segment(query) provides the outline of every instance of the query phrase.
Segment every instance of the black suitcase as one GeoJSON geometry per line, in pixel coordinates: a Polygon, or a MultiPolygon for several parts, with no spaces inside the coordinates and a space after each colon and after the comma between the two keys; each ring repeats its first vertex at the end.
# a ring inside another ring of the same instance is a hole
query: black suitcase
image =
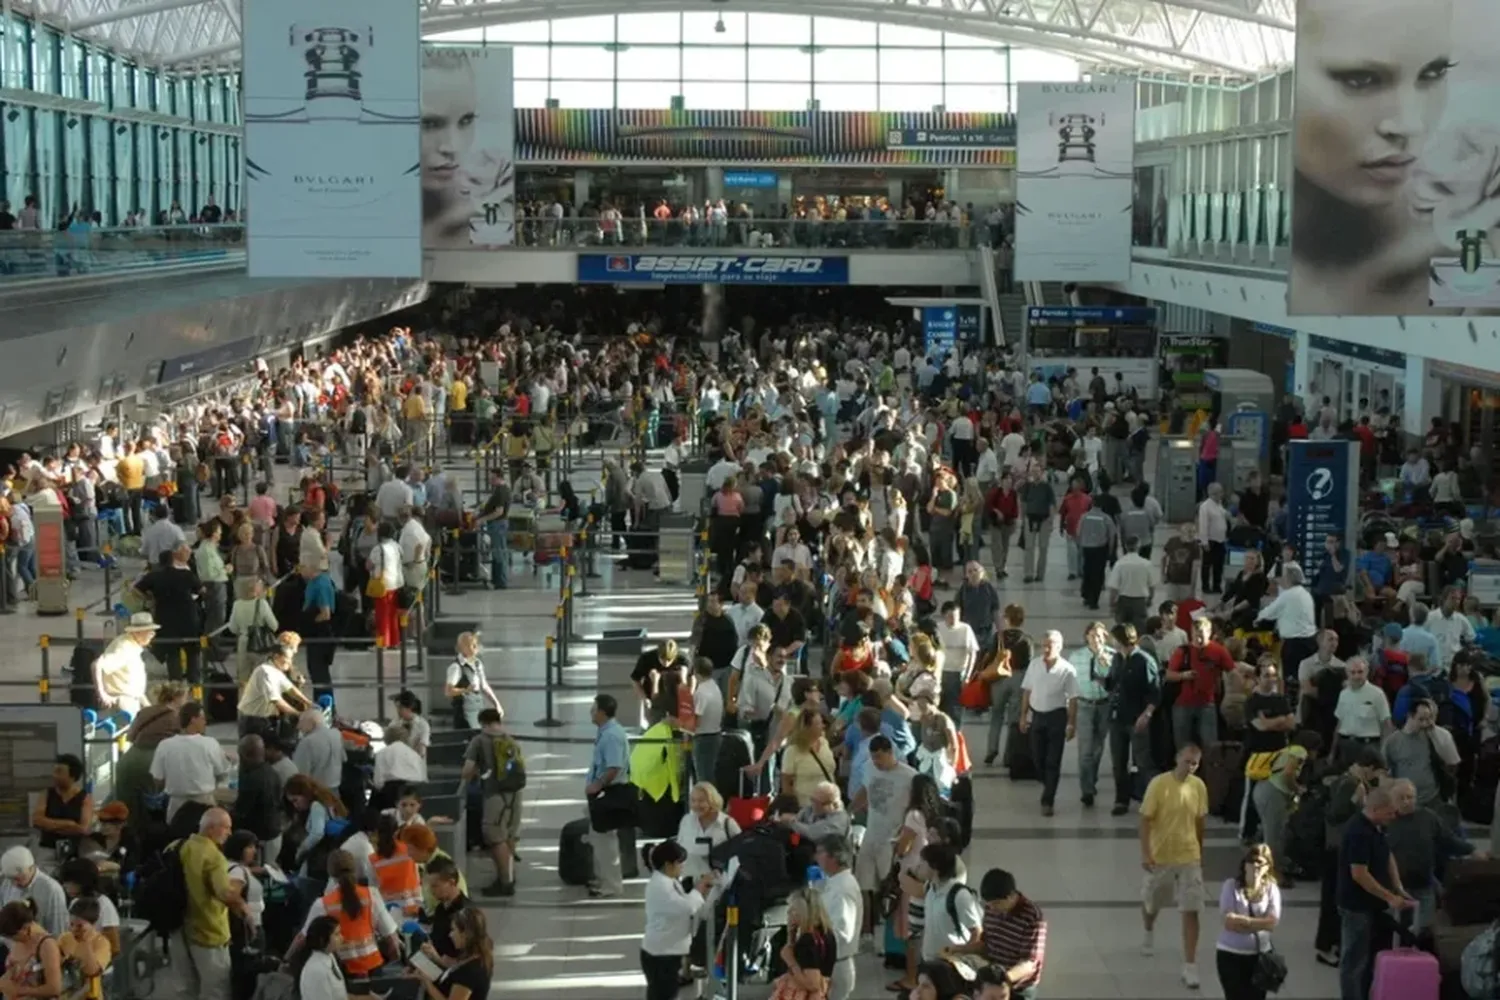
{"type": "Polygon", "coordinates": [[[725,801],[743,794],[741,781],[742,769],[753,762],[753,738],[747,730],[734,729],[722,731],[715,765],[714,784],[725,801]]]}
{"type": "Polygon", "coordinates": [[[972,838],[975,810],[974,793],[971,779],[967,774],[957,778],[952,788],[948,804],[949,815],[957,821],[959,826],[959,838],[957,846],[961,850],[967,849],[971,842],[972,838]]]}
{"type": "Polygon", "coordinates": [[[71,674],[70,695],[70,702],[83,708],[96,708],[98,703],[96,690],[94,686],[93,667],[106,645],[106,639],[87,638],[79,641],[73,649],[69,665],[71,674]]]}
{"type": "Polygon", "coordinates": [[[659,800],[654,800],[643,793],[638,800],[636,829],[644,839],[668,839],[676,836],[685,810],[685,803],[683,799],[671,799],[669,793],[659,800]]]}
{"type": "Polygon", "coordinates": [[[237,717],[238,692],[236,682],[227,672],[212,663],[204,666],[204,702],[205,710],[210,722],[219,723],[235,722],[237,717]]]}
{"type": "Polygon", "coordinates": [[[589,831],[589,819],[581,818],[563,825],[560,837],[558,861],[559,878],[566,884],[583,886],[590,883],[594,877],[594,863],[592,847],[587,838],[589,831]]]}
{"type": "Polygon", "coordinates": [[[656,539],[649,535],[633,532],[625,533],[626,564],[630,569],[647,570],[654,568],[657,561],[657,553],[652,543],[656,539]]]}
{"type": "Polygon", "coordinates": [[[1038,781],[1040,776],[1033,757],[1029,733],[1023,733],[1018,724],[1011,724],[1007,738],[1004,763],[1012,781],[1038,781]]]}

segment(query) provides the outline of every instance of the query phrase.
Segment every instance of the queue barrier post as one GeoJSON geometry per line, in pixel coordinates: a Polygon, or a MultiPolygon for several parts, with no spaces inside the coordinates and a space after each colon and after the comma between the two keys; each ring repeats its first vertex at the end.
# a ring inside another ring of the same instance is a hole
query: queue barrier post
{"type": "Polygon", "coordinates": [[[738,925],[740,921],[740,914],[736,894],[732,892],[727,899],[726,912],[724,975],[727,1000],[738,1000],[740,956],[738,925]]]}
{"type": "Polygon", "coordinates": [[[75,629],[76,637],[80,642],[85,638],[84,628],[84,622],[86,615],[86,610],[82,606],[75,608],[75,629]]]}
{"type": "Polygon", "coordinates": [[[592,530],[589,531],[589,543],[586,549],[586,560],[585,577],[592,579],[598,579],[602,577],[597,571],[597,552],[599,545],[599,536],[600,532],[595,515],[589,514],[588,523],[592,530]]]}
{"type": "Polygon", "coordinates": [[[13,614],[17,612],[16,604],[12,592],[12,586],[13,580],[6,557],[6,548],[4,544],[0,544],[0,614],[13,614]]]}
{"type": "Polygon", "coordinates": [[[577,541],[572,550],[572,562],[569,567],[578,581],[577,590],[575,596],[586,599],[593,596],[588,590],[587,555],[590,543],[590,532],[587,526],[579,532],[577,541]]]}
{"type": "Polygon", "coordinates": [[[399,618],[399,624],[401,639],[399,650],[398,665],[400,688],[404,692],[408,687],[407,679],[408,671],[408,632],[410,624],[410,611],[403,611],[399,618]]]}
{"type": "Polygon", "coordinates": [[[50,648],[51,640],[49,635],[44,634],[37,639],[40,651],[41,671],[38,683],[38,688],[40,701],[45,704],[50,702],[50,648]]]}
{"type": "Polygon", "coordinates": [[[381,725],[385,725],[388,720],[386,708],[385,679],[385,667],[386,647],[383,635],[377,635],[375,646],[377,707],[376,716],[381,725]]]}
{"type": "Polygon", "coordinates": [[[114,617],[114,605],[113,594],[115,561],[112,554],[112,547],[106,544],[101,547],[104,591],[104,606],[100,613],[103,617],[114,617]]]}
{"type": "Polygon", "coordinates": [[[187,649],[179,645],[178,651],[179,678],[186,680],[190,688],[191,699],[200,704],[204,703],[204,691],[201,681],[201,677],[189,677],[187,668],[188,664],[187,649]]]}
{"type": "MultiPolygon", "coordinates": [[[[429,589],[432,596],[433,620],[441,617],[441,607],[442,589],[440,585],[439,573],[436,567],[438,560],[434,560],[434,568],[429,571],[429,589]]],[[[439,547],[439,560],[441,555],[441,547],[439,547]]]]}
{"type": "Polygon", "coordinates": [[[545,636],[545,716],[533,724],[538,728],[556,728],[562,726],[563,722],[555,717],[554,694],[554,669],[555,661],[554,636],[545,636]]]}
{"type": "Polygon", "coordinates": [[[449,586],[448,593],[453,594],[462,594],[461,576],[460,545],[460,530],[452,529],[450,536],[453,549],[451,564],[452,576],[449,586]]]}
{"type": "Polygon", "coordinates": [[[415,666],[416,671],[420,673],[425,671],[426,665],[426,643],[425,638],[426,628],[425,595],[420,593],[414,607],[416,611],[417,621],[415,649],[416,653],[415,666]]]}

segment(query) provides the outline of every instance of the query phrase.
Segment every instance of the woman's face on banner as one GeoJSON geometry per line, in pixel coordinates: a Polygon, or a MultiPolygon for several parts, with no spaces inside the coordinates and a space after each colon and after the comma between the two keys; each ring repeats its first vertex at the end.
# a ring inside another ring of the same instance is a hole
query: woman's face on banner
{"type": "Polygon", "coordinates": [[[1303,0],[1299,13],[1295,148],[1297,171],[1329,193],[1357,206],[1374,209],[1389,205],[1402,193],[1427,133],[1442,113],[1450,61],[1452,22],[1451,0],[1303,0]]]}
{"type": "Polygon", "coordinates": [[[422,90],[422,181],[424,190],[440,194],[455,194],[463,182],[462,161],[473,144],[477,112],[477,98],[474,74],[466,63],[436,72],[425,73],[422,90]]]}

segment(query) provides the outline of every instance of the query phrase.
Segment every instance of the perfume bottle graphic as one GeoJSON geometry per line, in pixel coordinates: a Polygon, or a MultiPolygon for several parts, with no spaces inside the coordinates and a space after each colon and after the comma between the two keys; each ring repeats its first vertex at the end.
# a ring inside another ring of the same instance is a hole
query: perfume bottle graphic
{"type": "MultiPolygon", "coordinates": [[[[318,27],[304,31],[300,43],[306,45],[303,55],[307,68],[304,73],[306,101],[310,102],[330,98],[361,102],[362,96],[360,85],[362,74],[358,68],[362,53],[362,46],[370,36],[371,31],[337,27],[318,27]]],[[[297,28],[293,27],[292,45],[298,44],[297,28]]]]}
{"type": "Polygon", "coordinates": [[[1467,229],[1455,232],[1458,249],[1456,268],[1451,263],[1444,270],[1441,279],[1466,302],[1473,302],[1477,299],[1490,300],[1497,290],[1497,269],[1487,264],[1484,258],[1486,230],[1467,229]]]}
{"type": "Polygon", "coordinates": [[[1460,261],[1463,271],[1467,274],[1473,274],[1479,270],[1483,262],[1483,248],[1486,230],[1462,230],[1457,233],[1460,252],[1460,261]]]}
{"type": "Polygon", "coordinates": [[[1095,163],[1096,153],[1095,138],[1098,128],[1104,124],[1104,115],[1074,113],[1050,115],[1050,124],[1057,128],[1058,140],[1058,163],[1075,162],[1095,163]]]}

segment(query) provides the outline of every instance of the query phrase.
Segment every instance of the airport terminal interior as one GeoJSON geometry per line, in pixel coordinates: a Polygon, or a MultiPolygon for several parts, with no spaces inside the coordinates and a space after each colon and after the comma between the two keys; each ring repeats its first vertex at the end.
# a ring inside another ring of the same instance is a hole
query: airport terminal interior
{"type": "MultiPolygon", "coordinates": [[[[422,469],[481,512],[497,470],[518,491],[541,438],[514,451],[511,418],[549,426],[553,465],[531,505],[556,518],[562,480],[582,499],[561,535],[513,526],[508,589],[490,589],[477,550],[438,566],[392,648],[340,648],[331,669],[336,716],[378,730],[413,691],[426,703],[435,730],[453,729],[445,682],[458,633],[475,632],[506,728],[525,752],[513,895],[482,895],[498,879],[485,850],[463,850],[458,862],[486,919],[494,955],[487,1000],[661,1000],[642,972],[647,870],[606,896],[564,883],[563,828],[587,815],[596,694],[616,694],[631,738],[639,738],[636,656],[671,641],[689,654],[701,636],[706,592],[727,587],[707,436],[723,390],[725,415],[755,380],[736,369],[742,349],[768,365],[789,340],[806,376],[797,427],[749,445],[770,457],[774,442],[826,446],[871,428],[848,403],[874,384],[906,419],[913,385],[988,392],[1059,423],[1140,429],[1139,465],[1124,460],[1112,491],[1125,506],[1139,482],[1161,502],[1144,539],[1157,563],[1210,496],[1238,496],[1254,474],[1329,521],[1343,560],[1374,546],[1369,505],[1412,499],[1409,469],[1425,448],[1433,475],[1458,472],[1436,522],[1413,516],[1403,540],[1457,537],[1475,562],[1452,580],[1474,600],[1482,626],[1500,603],[1500,264],[1492,48],[1500,26],[1478,0],[423,0],[422,47],[401,67],[421,96],[390,97],[385,27],[323,27],[350,18],[348,0],[265,1],[300,23],[259,29],[241,0],[17,0],[0,10],[0,463],[31,513],[16,527],[0,588],[0,847],[37,841],[30,819],[59,748],[81,746],[97,809],[128,749],[127,723],[69,703],[69,664],[130,626],[142,545],[104,516],[82,537],[33,497],[23,457],[85,461],[112,424],[120,442],[231,402],[265,404],[265,386],[401,328],[410,344],[441,343],[447,375],[392,369],[387,391],[445,393],[448,421],[430,410],[392,448],[390,467],[422,469]],[[280,200],[268,179],[293,169],[294,133],[256,130],[296,116],[251,89],[251,32],[275,37],[303,123],[334,100],[369,116],[380,99],[402,110],[422,167],[399,211],[412,232],[391,237],[358,191],[370,176],[300,178],[341,207],[349,230],[314,234],[312,201],[280,200]],[[515,362],[488,349],[530,338],[540,357],[567,341],[593,357],[621,357],[626,344],[661,363],[632,387],[647,394],[678,377],[675,400],[620,400],[616,373],[580,421],[574,393],[514,380],[515,362]],[[640,519],[610,525],[611,477],[671,471],[675,501],[646,520],[660,559],[655,571],[613,550],[643,536],[640,519]],[[1295,439],[1365,456],[1341,468],[1338,499],[1293,481],[1295,439]],[[803,347],[854,366],[826,372],[832,415],[803,347]],[[497,411],[481,441],[471,420],[482,384],[497,411]],[[451,390],[457,372],[473,395],[466,413],[451,390]],[[109,539],[110,551],[87,550],[81,538],[109,539]]],[[[1046,918],[1045,972],[1025,1000],[1263,999],[1215,960],[1221,888],[1246,855],[1238,824],[1210,815],[1201,838],[1204,903],[1195,973],[1185,971],[1175,909],[1143,948],[1142,849],[1138,807],[1112,811],[1116,784],[1105,752],[1096,799],[1080,783],[1079,740],[1066,741],[1054,806],[1041,808],[1041,785],[984,759],[990,711],[950,707],[971,757],[972,836],[961,860],[973,886],[992,868],[1008,871],[1046,918]]],[[[988,539],[975,557],[989,569],[999,606],[1019,605],[1035,637],[1055,629],[1081,650],[1086,629],[1133,616],[1086,590],[1090,570],[1054,535],[1039,568],[1013,550],[999,577],[988,539]]],[[[1366,1000],[1315,948],[1322,891],[1317,874],[1286,880],[1273,939],[1287,976],[1277,997],[1366,1000]]],[[[295,504],[315,471],[350,498],[378,485],[345,423],[339,445],[301,455],[296,440],[267,475],[249,449],[230,493],[295,504]]],[[[882,958],[885,934],[857,943],[854,989],[832,1000],[981,1000],[977,985],[958,992],[891,985],[908,974],[882,958]]],[[[825,1000],[761,975],[729,983],[721,960],[684,979],[680,997],[825,1000]]],[[[1325,521],[1282,530],[1298,561],[1321,559],[1325,521]]],[[[138,969],[118,971],[106,997],[169,996],[138,969]]],[[[825,648],[839,632],[814,626],[804,663],[833,692],[825,648]]],[[[345,508],[327,521],[335,583],[347,581],[339,539],[358,519],[345,508]]],[[[1168,594],[1218,604],[1217,588],[1152,586],[1152,613],[1168,594]]],[[[1495,752],[1494,718],[1474,734],[1482,769],[1495,752]]],[[[1480,849],[1492,833],[1465,810],[1461,833],[1480,849]]],[[[1444,959],[1444,997],[1462,997],[1454,959],[1444,959]]],[[[208,729],[232,753],[240,732],[229,720],[208,729]]],[[[456,767],[444,796],[467,811],[456,767]]],[[[1077,460],[1097,475],[1097,454],[1080,440],[1077,460]]],[[[963,440],[931,444],[959,464],[963,440]]],[[[897,556],[903,574],[918,570],[916,552],[897,556]]]]}

